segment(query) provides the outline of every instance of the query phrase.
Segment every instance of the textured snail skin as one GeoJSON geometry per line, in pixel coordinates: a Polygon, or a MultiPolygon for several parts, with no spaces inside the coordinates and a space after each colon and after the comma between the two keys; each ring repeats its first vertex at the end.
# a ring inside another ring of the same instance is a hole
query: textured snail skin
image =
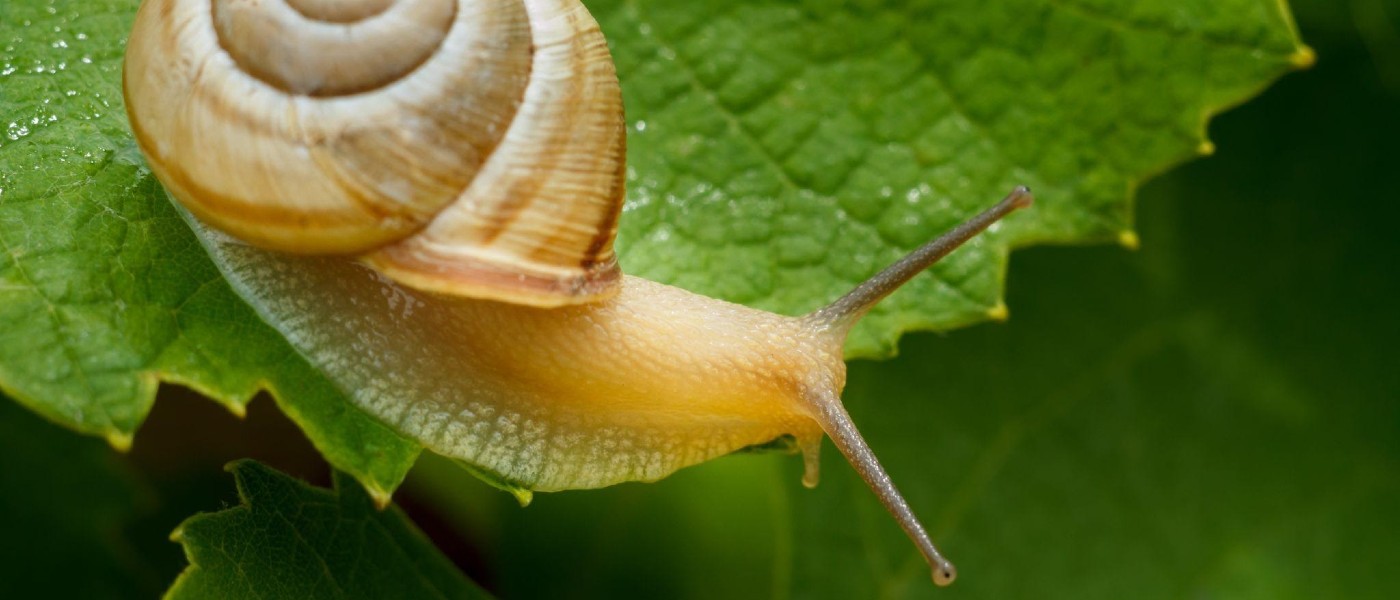
{"type": "Polygon", "coordinates": [[[682,467],[791,434],[814,455],[823,433],[802,393],[809,385],[839,390],[845,379],[840,336],[826,335],[805,326],[800,319],[759,311],[635,277],[624,277],[619,294],[600,303],[546,310],[506,303],[430,295],[405,288],[351,260],[271,253],[222,237],[210,247],[214,257],[238,289],[297,349],[352,397],[352,402],[438,453],[478,465],[517,485],[539,491],[600,487],[631,480],[654,481],[682,467]]]}
{"type": "Polygon", "coordinates": [[[139,9],[125,58],[124,87],[132,129],[153,171],[175,198],[207,223],[261,247],[297,254],[354,254],[400,282],[429,291],[546,306],[591,302],[615,293],[620,275],[612,247],[622,202],[625,137],[620,90],[605,41],[596,23],[577,0],[368,0],[339,3],[305,0],[146,0],[139,9]]]}
{"type": "Polygon", "coordinates": [[[413,291],[356,262],[332,257],[302,257],[260,250],[214,231],[185,212],[188,221],[234,288],[359,407],[438,453],[470,463],[514,485],[540,491],[598,487],[631,480],[654,481],[678,469],[747,447],[792,435],[806,460],[805,485],[817,484],[819,447],[824,434],[829,436],[913,540],[933,568],[935,582],[945,586],[956,576],[952,566],[940,555],[839,401],[846,377],[842,349],[848,329],[880,299],[1003,216],[1030,203],[1030,195],[1020,189],[999,204],[922,247],[827,307],[800,318],[773,314],[634,277],[624,277],[619,294],[594,304],[548,309],[413,291]]]}

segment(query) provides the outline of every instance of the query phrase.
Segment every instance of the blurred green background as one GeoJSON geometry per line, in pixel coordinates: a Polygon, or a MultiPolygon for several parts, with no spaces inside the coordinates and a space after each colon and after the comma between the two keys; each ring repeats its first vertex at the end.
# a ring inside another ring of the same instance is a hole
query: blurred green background
{"type": "MultiPolygon", "coordinates": [[[[846,397],[851,413],[944,550],[961,568],[954,587],[936,590],[907,540],[836,453],[827,448],[823,484],[814,491],[800,487],[800,459],[782,455],[738,455],[682,471],[659,484],[629,484],[599,491],[542,494],[526,509],[443,461],[424,458],[396,499],[466,573],[502,597],[841,598],[1400,598],[1400,352],[1400,320],[1393,308],[1400,294],[1400,207],[1390,179],[1400,173],[1400,2],[1314,0],[1293,3],[1304,39],[1320,56],[1315,69],[1287,76],[1255,100],[1214,120],[1210,128],[1218,154],[1177,169],[1140,189],[1138,220],[1143,247],[1032,248],[1014,253],[1009,278],[1010,322],[905,338],[897,360],[853,363],[846,397]]],[[[236,503],[232,482],[219,465],[249,456],[317,483],[329,481],[324,463],[265,397],[254,402],[246,422],[180,389],[164,390],[131,455],[115,455],[100,442],[67,433],[5,402],[0,407],[0,581],[19,597],[150,597],[159,594],[185,565],[179,547],[166,538],[184,517],[236,503]]]]}

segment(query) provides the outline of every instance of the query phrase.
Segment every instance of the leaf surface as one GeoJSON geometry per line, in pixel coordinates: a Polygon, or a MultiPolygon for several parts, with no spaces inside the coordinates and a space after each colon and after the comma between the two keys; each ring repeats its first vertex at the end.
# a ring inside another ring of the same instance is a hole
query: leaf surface
{"type": "MultiPolygon", "coordinates": [[[[589,3],[611,40],[629,108],[629,194],[619,245],[628,271],[716,296],[790,314],[812,310],[1019,183],[1030,184],[1042,198],[1034,215],[990,232],[886,302],[860,326],[847,349],[851,356],[889,355],[900,332],[966,324],[1006,314],[1000,296],[1008,249],[1037,242],[1132,241],[1129,197],[1135,182],[1204,148],[1204,116],[1244,99],[1306,58],[1282,4],[1272,0],[1133,4],[1080,0],[839,3],[717,0],[695,3],[593,0],[589,3]]],[[[48,418],[125,446],[148,411],[158,381],[188,384],[238,411],[257,388],[268,387],[328,459],[386,498],[416,456],[419,447],[353,406],[235,298],[161,196],[129,138],[119,92],[120,54],[135,1],[22,0],[5,4],[0,26],[0,113],[8,118],[0,150],[0,286],[0,387],[48,418]]]]}
{"type": "Polygon", "coordinates": [[[189,385],[240,414],[257,389],[268,388],[324,455],[339,468],[352,473],[383,499],[402,479],[420,448],[355,408],[232,293],[146,169],[128,129],[120,91],[121,55],[137,2],[130,0],[88,2],[21,0],[0,6],[0,113],[8,128],[0,147],[0,389],[50,419],[83,432],[104,436],[117,448],[126,447],[150,408],[159,381],[189,385]]]}
{"type": "Polygon", "coordinates": [[[322,598],[491,598],[465,577],[396,509],[377,511],[371,498],[350,478],[337,473],[335,490],[313,488],[254,461],[240,461],[228,465],[238,484],[242,506],[189,518],[172,536],[184,545],[191,564],[166,594],[168,599],[248,598],[308,600],[322,598]]]}
{"type": "Polygon", "coordinates": [[[1135,242],[1130,198],[1139,181],[1211,148],[1205,130],[1207,116],[1246,99],[1282,73],[1312,60],[1295,35],[1284,3],[1271,0],[1117,2],[1113,0],[889,1],[881,2],[713,0],[701,3],[596,0],[588,3],[609,37],[623,82],[629,123],[629,195],[620,238],[620,257],[627,272],[779,313],[800,314],[826,304],[915,247],[1023,184],[1036,191],[1037,207],[982,236],[882,303],[854,331],[846,349],[852,357],[891,356],[901,332],[944,329],[1004,316],[1003,282],[1009,248],[1041,243],[1135,242]]]}
{"type": "MultiPolygon", "coordinates": [[[[448,469],[428,468],[410,477],[409,487],[464,506],[455,515],[460,528],[490,543],[503,597],[614,596],[641,587],[671,598],[1038,598],[1391,598],[1400,595],[1400,537],[1400,372],[1394,367],[1400,320],[1394,313],[1400,213],[1381,174],[1393,172],[1400,89],[1381,85],[1386,57],[1349,30],[1326,36],[1302,22],[1321,59],[1316,69],[1287,78],[1259,99],[1219,119],[1214,129],[1221,152],[1150,183],[1143,189],[1142,248],[1039,248],[1022,251],[1012,265],[1009,300],[1016,317],[1006,324],[909,337],[895,361],[853,363],[846,398],[854,419],[961,576],[951,588],[935,589],[915,551],[854,473],[828,449],[822,485],[810,492],[795,485],[801,466],[782,456],[734,456],[678,473],[660,484],[540,497],[528,512],[448,469]],[[519,566],[528,557],[569,567],[546,580],[519,566]],[[589,540],[586,554],[548,544],[557,538],[589,540]]],[[[1334,13],[1329,23],[1352,22],[1347,5],[1318,0],[1310,11],[1334,13]]]]}

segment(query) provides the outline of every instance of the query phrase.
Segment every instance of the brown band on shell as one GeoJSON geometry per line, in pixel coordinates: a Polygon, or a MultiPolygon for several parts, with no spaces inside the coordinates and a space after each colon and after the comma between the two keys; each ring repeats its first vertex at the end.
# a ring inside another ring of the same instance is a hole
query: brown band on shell
{"type": "MultiPolygon", "coordinates": [[[[584,257],[579,264],[584,268],[590,268],[601,262],[616,261],[616,256],[612,250],[613,242],[617,233],[617,227],[624,204],[620,202],[614,202],[602,221],[613,225],[598,230],[587,249],[584,257]]],[[[617,162],[617,167],[613,180],[618,188],[612,195],[619,198],[625,197],[625,160],[617,162]]],[[[621,131],[618,136],[620,146],[619,151],[622,156],[626,157],[626,128],[625,122],[619,124],[621,131]]]]}
{"type": "MultiPolygon", "coordinates": [[[[198,197],[199,202],[181,202],[184,206],[203,220],[219,222],[226,231],[243,240],[258,246],[269,245],[272,240],[299,237],[296,232],[313,226],[320,230],[333,229],[343,211],[310,212],[305,206],[294,210],[283,205],[247,202],[235,197],[222,194],[200,183],[199,178],[174,165],[168,165],[158,161],[148,161],[148,165],[161,183],[178,199],[198,197]],[[238,220],[230,220],[227,215],[238,215],[238,220]]],[[[384,221],[383,236],[385,242],[407,235],[421,226],[406,218],[384,221]],[[387,226],[397,221],[403,225],[396,230],[387,226]]],[[[144,155],[151,156],[153,144],[138,119],[130,119],[134,139],[144,155]]],[[[285,251],[301,254],[336,254],[345,251],[340,248],[306,244],[285,251]]],[[[367,210],[374,205],[366,201],[357,201],[357,205],[367,210]]],[[[352,224],[347,224],[347,228],[357,228],[352,224]]],[[[376,210],[382,217],[384,212],[376,210]]]]}
{"type": "Polygon", "coordinates": [[[339,10],[319,2],[309,2],[300,7],[290,2],[257,2],[242,0],[216,0],[211,3],[216,42],[244,72],[270,86],[289,93],[317,97],[333,97],[360,94],[387,86],[418,69],[436,53],[456,17],[457,2],[450,0],[404,0],[398,3],[373,0],[367,3],[346,2],[339,10]],[[390,27],[420,26],[421,30],[410,33],[390,30],[390,27]]]}
{"type": "Polygon", "coordinates": [[[291,8],[309,19],[337,23],[351,23],[377,16],[387,10],[394,4],[395,0],[362,0],[351,2],[344,0],[285,0],[291,8]]]}
{"type": "Polygon", "coordinates": [[[397,244],[362,257],[361,261],[395,280],[414,288],[451,296],[464,296],[548,308],[595,302],[614,296],[618,291],[622,275],[616,260],[599,264],[569,277],[561,277],[553,273],[532,273],[519,268],[503,266],[497,262],[457,255],[447,256],[436,253],[429,248],[414,244],[397,244]]]}
{"type": "Polygon", "coordinates": [[[463,193],[434,217],[432,223],[410,237],[370,253],[365,262],[416,288],[495,298],[500,294],[464,281],[460,273],[480,273],[480,265],[464,268],[454,264],[455,260],[491,264],[495,270],[522,274],[526,278],[554,278],[559,284],[527,283],[527,289],[511,296],[521,303],[537,306],[577,304],[606,295],[596,287],[618,278],[598,275],[617,268],[612,247],[624,194],[625,130],[620,89],[607,46],[595,21],[576,0],[531,0],[527,2],[532,36],[531,74],[521,105],[501,142],[463,193]],[[580,297],[527,297],[540,292],[580,297]]]}

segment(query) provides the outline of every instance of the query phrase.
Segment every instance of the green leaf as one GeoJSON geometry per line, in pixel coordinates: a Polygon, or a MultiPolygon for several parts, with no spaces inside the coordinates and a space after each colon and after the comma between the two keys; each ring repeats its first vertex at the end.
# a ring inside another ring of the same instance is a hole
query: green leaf
{"type": "MultiPolygon", "coordinates": [[[[1322,57],[1316,70],[1287,78],[1263,97],[1217,121],[1220,155],[1188,166],[1143,188],[1143,250],[1132,254],[1115,248],[1040,248],[1017,254],[1008,301],[1017,314],[1008,324],[907,338],[896,361],[852,364],[846,403],[883,462],[961,574],[949,589],[935,589],[914,550],[851,470],[832,461],[816,491],[797,488],[800,466],[784,457],[731,457],[683,472],[655,485],[539,497],[527,514],[474,482],[440,469],[417,470],[407,485],[451,506],[461,529],[490,543],[503,597],[615,597],[633,589],[656,589],[669,598],[1392,598],[1400,595],[1400,536],[1400,372],[1395,367],[1400,281],[1395,276],[1400,211],[1384,175],[1394,171],[1400,88],[1384,88],[1378,66],[1400,54],[1379,55],[1353,32],[1324,36],[1301,24],[1322,57]],[[565,561],[549,540],[589,539],[593,550],[565,561]],[[540,555],[566,568],[545,579],[521,564],[540,555]]],[[[1328,23],[1351,22],[1347,4],[1317,0],[1312,11],[1334,13],[1328,23]]],[[[1400,24],[1400,3],[1391,3],[1390,22],[1400,24]]]]}
{"type": "Polygon", "coordinates": [[[136,0],[93,2],[25,0],[0,7],[0,111],[9,126],[0,147],[0,388],[45,417],[83,432],[104,436],[117,448],[126,448],[149,409],[161,381],[185,384],[222,403],[239,415],[258,388],[268,389],[333,465],[355,475],[383,501],[402,479],[420,448],[354,407],[231,292],[145,168],[132,140],[121,103],[120,74],[122,52],[136,0]]]}
{"type": "Polygon", "coordinates": [[[184,545],[191,564],[171,588],[166,598],[283,598],[299,600],[318,598],[485,598],[491,597],[462,575],[397,509],[377,511],[370,497],[346,476],[337,473],[334,491],[314,488],[253,461],[238,461],[227,467],[235,476],[243,505],[232,509],[191,517],[171,537],[184,545]]]}
{"type": "Polygon", "coordinates": [[[1275,77],[1312,59],[1294,34],[1285,4],[1276,0],[1182,1],[1047,0],[842,2],[834,0],[712,0],[704,2],[589,1],[609,38],[623,83],[629,123],[629,195],[619,243],[623,266],[631,273],[780,313],[799,314],[827,303],[922,242],[1024,183],[1037,192],[1036,209],[983,236],[884,302],[858,326],[847,346],[848,356],[890,356],[900,333],[917,329],[946,329],[1004,315],[1002,285],[1009,248],[1031,244],[1117,240],[1133,246],[1130,195],[1140,181],[1211,147],[1205,136],[1205,118],[1252,95],[1275,77]]]}
{"type": "MultiPolygon", "coordinates": [[[[1301,598],[1388,598],[1400,593],[1400,580],[1388,566],[1400,552],[1396,506],[1400,499],[1400,384],[1389,359],[1400,326],[1389,301],[1400,291],[1387,257],[1400,250],[1392,230],[1400,213],[1393,202],[1374,202],[1373,177],[1386,171],[1393,133],[1400,130],[1395,93],[1383,93],[1357,69],[1366,59],[1351,45],[1325,46],[1323,67],[1292,79],[1216,126],[1222,155],[1187,167],[1149,187],[1143,197],[1144,250],[1139,256],[1066,249],[1027,251],[1014,271],[1013,325],[909,343],[906,362],[856,366],[847,400],[888,464],[960,565],[968,597],[1301,598]]],[[[926,593],[917,562],[900,550],[898,535],[874,521],[879,509],[858,499],[859,482],[840,476],[815,502],[799,507],[795,546],[819,545],[824,549],[796,569],[798,592],[818,586],[820,575],[859,556],[863,565],[822,593],[839,594],[873,585],[919,597],[926,593]],[[832,539],[855,539],[853,546],[829,544],[832,539]]]]}
{"type": "MultiPolygon", "coordinates": [[[[889,354],[901,331],[954,326],[1005,315],[1001,288],[1009,247],[1047,241],[1131,240],[1128,196],[1137,181],[1205,148],[1204,116],[1243,99],[1311,56],[1294,35],[1285,6],[1275,0],[1133,3],[1030,0],[862,3],[714,0],[692,3],[595,0],[589,3],[610,37],[630,108],[629,198],[619,243],[629,272],[788,314],[826,303],[900,254],[1022,182],[1036,187],[1042,199],[1035,213],[986,235],[889,300],[860,326],[847,350],[854,356],[889,354]]],[[[332,462],[387,498],[419,448],[352,406],[235,298],[164,202],[133,146],[121,107],[119,57],[136,1],[23,0],[4,3],[0,112],[9,118],[0,149],[0,352],[0,387],[48,418],[125,446],[147,412],[158,381],[191,385],[238,411],[256,389],[266,386],[332,462]]]]}

